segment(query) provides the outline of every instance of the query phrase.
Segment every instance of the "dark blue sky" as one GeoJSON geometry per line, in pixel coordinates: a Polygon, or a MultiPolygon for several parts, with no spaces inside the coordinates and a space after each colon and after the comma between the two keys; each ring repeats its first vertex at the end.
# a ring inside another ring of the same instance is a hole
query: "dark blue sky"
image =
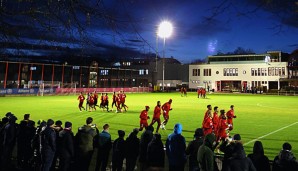
{"type": "MultiPolygon", "coordinates": [[[[159,23],[164,20],[170,21],[174,25],[173,35],[166,40],[165,53],[167,57],[172,56],[185,63],[198,59],[203,59],[220,51],[224,53],[233,51],[238,47],[252,50],[256,53],[264,53],[269,50],[279,50],[289,53],[298,48],[298,0],[211,0],[207,1],[199,0],[106,0],[77,1],[78,3],[71,4],[63,0],[57,1],[53,0],[45,6],[40,3],[27,3],[16,1],[3,1],[0,26],[15,30],[16,33],[4,32],[0,29],[1,42],[19,42],[38,45],[43,44],[71,49],[76,49],[82,53],[112,54],[118,51],[126,56],[134,55],[128,52],[155,53],[156,47],[156,32],[159,23]],[[35,10],[33,14],[28,11],[32,5],[35,10]]],[[[158,51],[161,56],[163,48],[162,40],[158,42],[158,51]]],[[[34,49],[35,54],[45,54],[43,50],[34,49]]],[[[63,50],[50,53],[54,54],[67,53],[63,50]]]]}

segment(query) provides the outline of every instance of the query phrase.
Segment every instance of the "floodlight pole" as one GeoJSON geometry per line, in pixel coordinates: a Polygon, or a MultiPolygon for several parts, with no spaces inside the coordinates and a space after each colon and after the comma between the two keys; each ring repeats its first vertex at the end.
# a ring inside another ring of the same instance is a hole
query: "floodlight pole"
{"type": "Polygon", "coordinates": [[[162,79],[162,83],[163,93],[164,91],[164,86],[165,82],[164,84],[165,79],[164,81],[165,77],[165,37],[163,37],[163,66],[162,79]]]}

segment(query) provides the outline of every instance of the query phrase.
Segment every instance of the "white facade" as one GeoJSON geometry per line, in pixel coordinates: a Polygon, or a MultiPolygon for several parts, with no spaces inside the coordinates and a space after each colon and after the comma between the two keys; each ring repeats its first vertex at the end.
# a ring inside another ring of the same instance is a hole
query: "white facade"
{"type": "Polygon", "coordinates": [[[205,64],[189,65],[189,88],[195,89],[199,87],[207,88],[209,86],[210,89],[214,89],[216,91],[243,91],[243,89],[249,90],[253,87],[264,87],[268,90],[273,88],[268,85],[273,84],[278,85],[273,89],[280,89],[280,78],[287,78],[287,62],[276,62],[266,63],[263,61],[247,61],[244,63],[226,62],[210,64],[205,64]]]}

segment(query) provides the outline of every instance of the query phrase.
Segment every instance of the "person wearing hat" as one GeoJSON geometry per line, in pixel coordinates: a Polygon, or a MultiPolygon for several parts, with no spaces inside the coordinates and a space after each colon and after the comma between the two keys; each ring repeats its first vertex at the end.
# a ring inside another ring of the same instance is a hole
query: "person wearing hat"
{"type": "Polygon", "coordinates": [[[291,150],[292,150],[292,147],[290,143],[286,142],[282,145],[282,149],[278,155],[274,158],[272,171],[297,171],[298,169],[298,163],[295,156],[294,155],[291,150]]]}
{"type": "Polygon", "coordinates": [[[171,106],[172,102],[172,99],[169,99],[169,101],[163,104],[161,108],[163,112],[164,121],[162,122],[161,127],[163,129],[165,129],[166,124],[168,123],[169,117],[169,111],[172,110],[171,106]]]}
{"type": "Polygon", "coordinates": [[[156,121],[158,124],[156,130],[156,132],[157,134],[161,124],[160,116],[161,114],[161,105],[160,101],[157,101],[157,104],[154,110],[154,112],[151,124],[150,123],[151,127],[156,121]]]}
{"type": "Polygon", "coordinates": [[[189,171],[192,171],[199,170],[199,167],[197,159],[197,153],[199,148],[203,143],[204,137],[203,130],[202,128],[198,128],[195,130],[194,139],[195,140],[190,141],[186,149],[186,154],[189,155],[189,171]]]}
{"type": "Polygon", "coordinates": [[[74,144],[73,139],[74,141],[74,136],[72,130],[72,123],[67,121],[66,123],[65,121],[65,127],[63,130],[59,132],[59,144],[56,145],[60,146],[59,156],[60,160],[59,165],[59,170],[64,171],[69,171],[70,169],[70,165],[71,161],[74,156],[74,144]]]}
{"type": "Polygon", "coordinates": [[[140,117],[140,126],[139,131],[140,131],[144,130],[142,129],[148,127],[148,122],[147,120],[151,118],[148,116],[148,112],[150,108],[149,106],[145,106],[145,110],[142,111],[139,117],[140,117]]]}
{"type": "Polygon", "coordinates": [[[176,123],[174,127],[174,132],[168,136],[167,140],[166,141],[166,153],[168,158],[169,164],[169,171],[184,171],[184,167],[187,160],[186,154],[185,152],[186,148],[186,144],[184,136],[181,135],[182,131],[182,126],[180,123],[176,123]]]}
{"type": "Polygon", "coordinates": [[[40,135],[40,139],[41,157],[42,160],[41,165],[41,170],[44,171],[49,171],[53,161],[56,150],[56,134],[54,130],[54,122],[52,119],[48,119],[46,125],[46,127],[41,131],[40,135]]]}
{"type": "Polygon", "coordinates": [[[119,137],[115,140],[113,144],[112,155],[112,170],[115,171],[121,171],[122,169],[123,161],[125,157],[125,139],[124,141],[125,132],[122,130],[118,130],[118,135],[119,137]]]}
{"type": "Polygon", "coordinates": [[[236,116],[234,113],[234,105],[232,105],[231,104],[230,109],[226,114],[227,118],[227,122],[229,125],[229,131],[233,130],[233,119],[237,117],[236,116]]]}
{"type": "Polygon", "coordinates": [[[137,136],[138,132],[139,132],[139,128],[134,128],[133,130],[126,139],[125,147],[126,151],[126,171],[134,171],[136,163],[139,153],[140,144],[140,140],[137,136]]]}

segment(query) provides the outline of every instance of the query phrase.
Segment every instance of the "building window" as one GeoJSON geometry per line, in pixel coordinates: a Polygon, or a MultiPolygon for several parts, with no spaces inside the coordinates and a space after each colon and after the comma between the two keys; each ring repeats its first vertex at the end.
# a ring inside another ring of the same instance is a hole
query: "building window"
{"type": "Polygon", "coordinates": [[[282,74],[280,75],[285,76],[285,67],[282,67],[282,74]]]}
{"type": "Polygon", "coordinates": [[[193,69],[193,73],[192,76],[200,76],[200,69],[193,69]]]}
{"type": "Polygon", "coordinates": [[[204,76],[211,76],[211,69],[204,69],[204,76]]]}
{"type": "Polygon", "coordinates": [[[238,68],[224,68],[223,73],[224,71],[224,76],[238,76],[238,68]]]}
{"type": "Polygon", "coordinates": [[[105,69],[104,70],[100,70],[100,75],[108,75],[109,74],[109,70],[105,69]]]}
{"type": "Polygon", "coordinates": [[[192,76],[197,76],[197,69],[193,69],[193,73],[192,76]]]}
{"type": "Polygon", "coordinates": [[[268,76],[274,76],[274,67],[268,67],[268,76]]]}
{"type": "Polygon", "coordinates": [[[148,75],[149,73],[148,69],[140,69],[139,71],[139,75],[148,75]]]}

